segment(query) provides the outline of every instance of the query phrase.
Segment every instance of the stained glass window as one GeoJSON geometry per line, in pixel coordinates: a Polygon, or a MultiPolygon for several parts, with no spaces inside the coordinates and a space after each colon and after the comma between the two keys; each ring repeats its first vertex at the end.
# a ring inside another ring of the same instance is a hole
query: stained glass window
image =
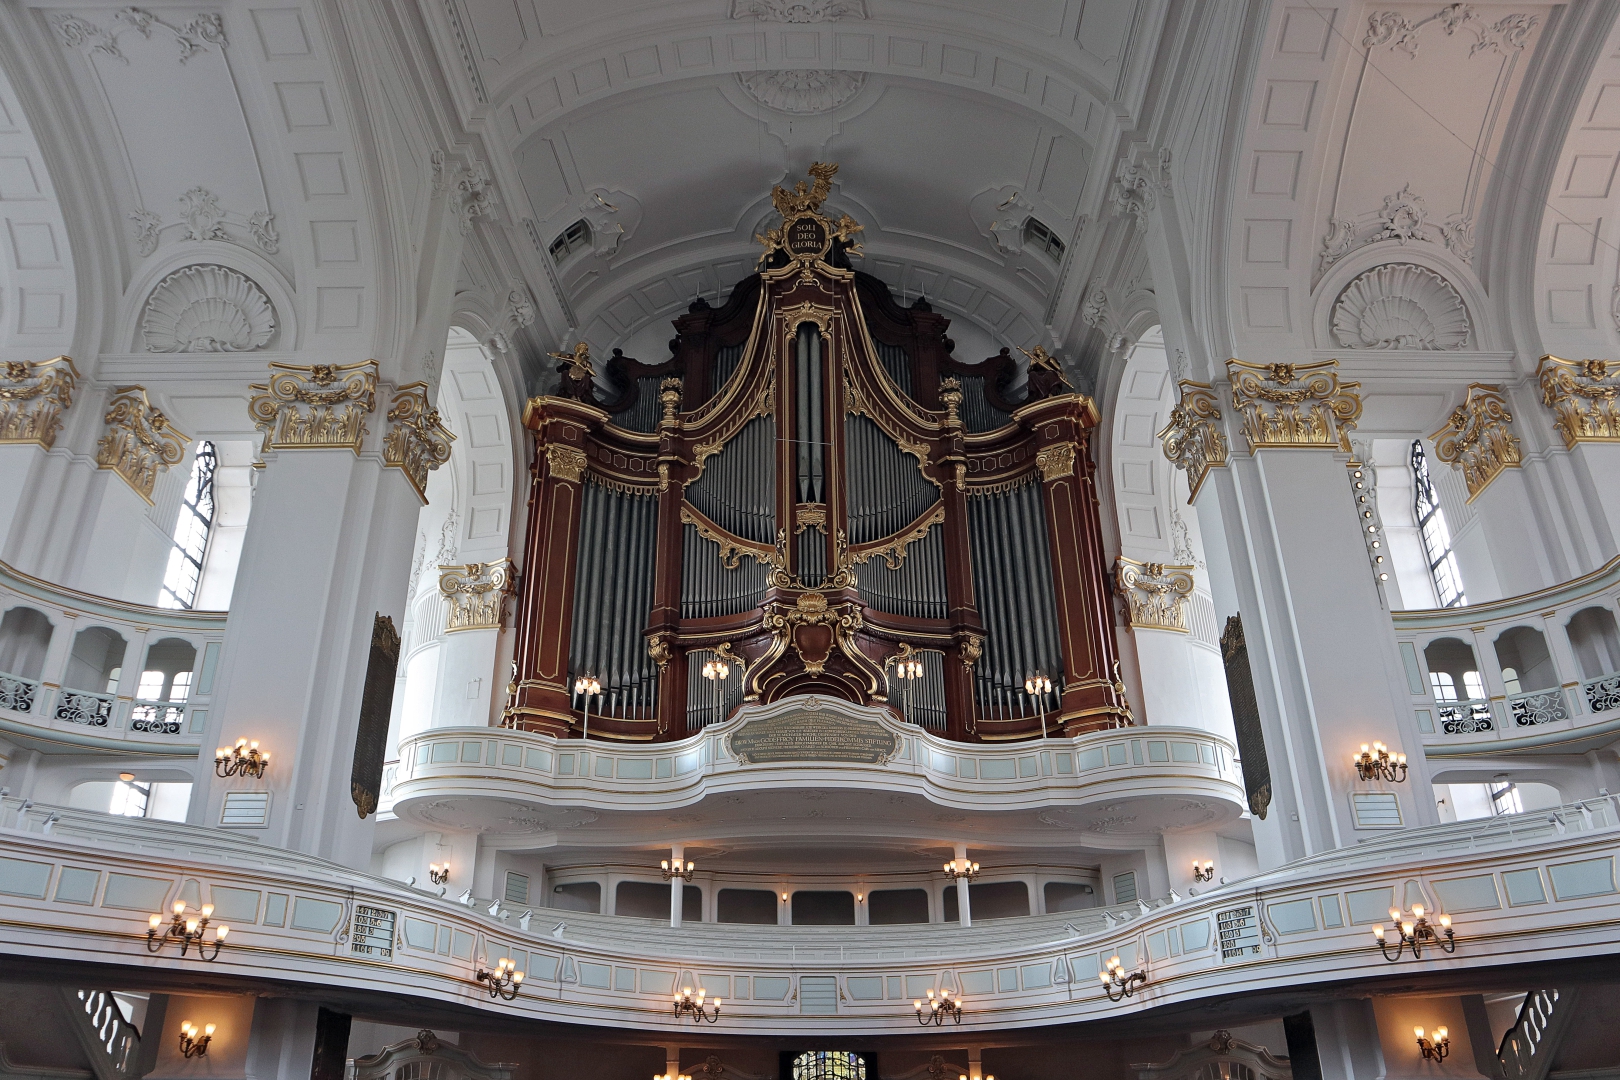
{"type": "Polygon", "coordinates": [[[1426,454],[1420,440],[1413,440],[1410,462],[1414,477],[1415,501],[1414,509],[1430,574],[1440,605],[1446,607],[1466,605],[1467,601],[1447,524],[1429,473],[1426,454]]]}
{"type": "Polygon", "coordinates": [[[215,476],[217,457],[214,445],[210,441],[199,442],[173,536],[173,543],[157,606],[165,608],[191,609],[195,601],[215,512],[215,476]]]}
{"type": "Polygon", "coordinates": [[[864,1058],[852,1052],[816,1051],[801,1054],[795,1059],[792,1068],[792,1080],[866,1080],[867,1074],[864,1058]]]}

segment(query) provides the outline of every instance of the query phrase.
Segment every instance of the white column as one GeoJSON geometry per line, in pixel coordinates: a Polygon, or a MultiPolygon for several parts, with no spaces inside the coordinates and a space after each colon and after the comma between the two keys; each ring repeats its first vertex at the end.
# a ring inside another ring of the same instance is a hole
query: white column
{"type": "Polygon", "coordinates": [[[683,893],[684,879],[679,872],[683,865],[684,853],[684,845],[676,844],[671,847],[670,865],[672,873],[670,880],[670,924],[673,929],[682,926],[683,906],[683,893]]]}
{"type": "MultiPolygon", "coordinates": [[[[969,879],[965,876],[959,876],[956,881],[956,885],[959,907],[959,917],[960,925],[964,927],[971,927],[970,898],[969,879]]],[[[965,844],[957,843],[954,847],[955,857],[959,867],[967,861],[967,849],[965,844]]]]}
{"type": "Polygon", "coordinates": [[[778,903],[778,925],[786,926],[792,924],[790,900],[791,892],[784,887],[777,891],[778,903]]]}

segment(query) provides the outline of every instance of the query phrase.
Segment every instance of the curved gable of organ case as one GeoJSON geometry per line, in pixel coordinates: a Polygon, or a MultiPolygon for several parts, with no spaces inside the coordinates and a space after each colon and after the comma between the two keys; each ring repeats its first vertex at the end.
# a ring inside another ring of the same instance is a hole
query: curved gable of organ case
{"type": "Polygon", "coordinates": [[[699,300],[677,321],[669,357],[652,363],[616,354],[602,365],[585,347],[559,354],[560,395],[533,400],[525,420],[536,436],[536,488],[508,723],[528,730],[639,741],[681,739],[748,702],[768,703],[803,694],[893,708],[956,740],[1007,740],[1095,730],[1131,722],[1118,677],[1088,442],[1098,414],[1090,398],[1070,392],[1058,360],[1041,350],[968,364],[952,356],[947,320],[921,300],[902,309],[881,282],[848,267],[862,226],[820,212],[837,166],[815,165],[809,181],[772,192],[782,223],[762,233],[763,266],[716,309],[699,300]],[[574,692],[586,676],[602,688],[587,699],[574,692]],[[1050,679],[1051,691],[1030,695],[1025,680],[1050,679]]]}

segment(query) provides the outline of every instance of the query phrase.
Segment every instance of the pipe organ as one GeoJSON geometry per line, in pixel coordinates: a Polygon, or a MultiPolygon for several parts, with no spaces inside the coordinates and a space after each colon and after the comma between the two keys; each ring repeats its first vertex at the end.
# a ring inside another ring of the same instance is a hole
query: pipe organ
{"type": "Polygon", "coordinates": [[[669,359],[653,366],[615,352],[599,374],[583,346],[565,355],[559,394],[530,400],[523,421],[535,438],[524,574],[505,723],[562,736],[579,733],[586,702],[573,695],[576,677],[589,674],[603,689],[589,703],[592,736],[635,740],[677,740],[724,718],[741,703],[814,694],[891,707],[909,720],[956,740],[1010,740],[1131,723],[1119,673],[1089,439],[1098,417],[1089,397],[1067,391],[1058,363],[1037,347],[1026,370],[1007,351],[975,365],[954,359],[946,321],[922,299],[903,309],[880,281],[850,268],[861,225],[820,212],[837,166],[816,164],[810,182],[772,191],[783,222],[763,237],[762,269],[738,284],[722,307],[698,300],[676,321],[669,359]],[[1052,691],[1030,694],[1025,681],[1040,673],[1052,691]]]}

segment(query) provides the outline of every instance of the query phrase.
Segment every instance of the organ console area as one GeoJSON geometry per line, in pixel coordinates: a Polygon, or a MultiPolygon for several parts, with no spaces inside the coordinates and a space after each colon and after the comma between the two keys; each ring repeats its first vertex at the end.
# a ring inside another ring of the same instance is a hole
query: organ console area
{"type": "Polygon", "coordinates": [[[947,321],[922,300],[901,308],[881,281],[851,267],[861,225],[822,213],[837,166],[816,164],[809,182],[771,193],[782,223],[759,238],[765,249],[758,272],[737,283],[720,308],[698,300],[677,320],[669,359],[652,365],[616,353],[599,372],[584,347],[563,358],[559,393],[530,400],[523,420],[535,439],[526,551],[506,726],[556,735],[639,741],[683,739],[743,705],[807,694],[888,708],[938,735],[968,743],[1070,735],[1132,723],[1119,670],[1089,439],[1098,418],[1093,400],[1070,389],[1057,362],[1037,347],[1022,364],[1007,352],[973,364],[955,359],[947,321]]]}

